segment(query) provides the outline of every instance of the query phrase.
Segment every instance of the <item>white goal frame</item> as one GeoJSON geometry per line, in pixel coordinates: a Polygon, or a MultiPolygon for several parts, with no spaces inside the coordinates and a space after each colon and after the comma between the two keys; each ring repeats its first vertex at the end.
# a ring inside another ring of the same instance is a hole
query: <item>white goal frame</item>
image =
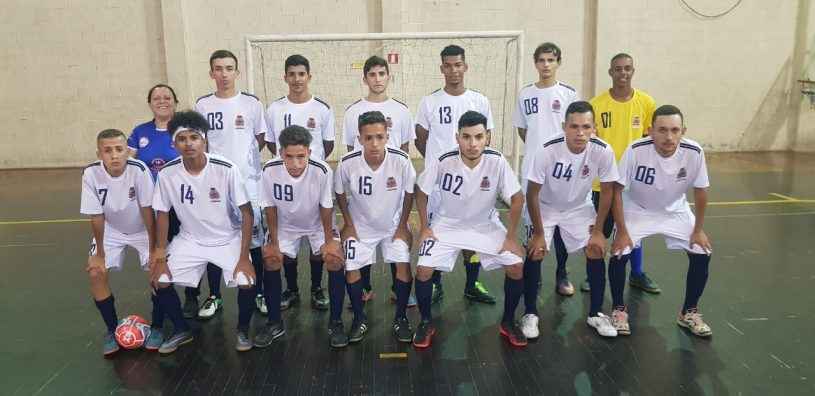
{"type": "MultiPolygon", "coordinates": [[[[520,30],[512,31],[483,31],[461,32],[403,32],[379,33],[296,34],[247,35],[245,39],[245,47],[247,78],[247,88],[250,93],[255,94],[255,71],[252,47],[253,43],[313,41],[360,41],[383,40],[418,39],[461,39],[484,38],[509,38],[517,41],[517,50],[516,83],[519,90],[523,85],[523,60],[525,56],[524,52],[524,32],[520,30]]],[[[511,133],[513,137],[512,167],[517,173],[519,169],[521,140],[513,128],[509,131],[502,131],[502,134],[511,133]]]]}

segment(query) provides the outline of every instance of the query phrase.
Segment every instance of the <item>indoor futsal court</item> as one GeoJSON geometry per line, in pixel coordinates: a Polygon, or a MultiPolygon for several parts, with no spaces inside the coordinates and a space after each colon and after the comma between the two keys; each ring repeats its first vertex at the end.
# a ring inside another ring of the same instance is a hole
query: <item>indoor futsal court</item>
{"type": "Polygon", "coordinates": [[[520,395],[815,395],[815,1],[697,0],[299,0],[129,0],[2,0],[0,22],[2,89],[0,148],[0,380],[0,396],[10,395],[520,395]]]}

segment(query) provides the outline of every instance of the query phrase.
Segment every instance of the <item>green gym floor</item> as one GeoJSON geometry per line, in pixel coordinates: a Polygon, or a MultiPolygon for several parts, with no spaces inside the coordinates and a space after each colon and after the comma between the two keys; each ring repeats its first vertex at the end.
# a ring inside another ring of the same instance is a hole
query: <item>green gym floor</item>
{"type": "MultiPolygon", "coordinates": [[[[268,348],[240,354],[234,351],[234,329],[237,318],[235,290],[224,289],[225,309],[209,322],[195,322],[196,340],[169,357],[143,351],[121,351],[108,360],[102,357],[100,344],[105,327],[90,297],[84,270],[90,237],[90,225],[78,214],[81,169],[0,171],[0,251],[3,273],[0,289],[0,395],[97,394],[274,394],[278,395],[335,394],[474,394],[483,395],[526,394],[603,394],[815,395],[815,192],[815,154],[769,153],[708,154],[711,183],[709,208],[705,227],[714,247],[710,279],[700,307],[715,334],[709,339],[696,339],[674,323],[682,300],[687,259],[684,253],[667,251],[661,238],[645,240],[645,269],[664,291],[656,296],[627,288],[632,336],[603,340],[585,325],[589,296],[581,293],[565,299],[553,292],[553,258],[546,258],[539,301],[541,337],[523,350],[515,350],[498,336],[497,325],[501,310],[503,274],[483,271],[481,278],[499,299],[497,306],[470,304],[461,295],[465,275],[460,267],[444,278],[446,297],[433,311],[438,330],[431,350],[417,351],[391,336],[392,305],[388,300],[390,276],[384,265],[373,268],[376,299],[365,307],[372,325],[365,340],[338,351],[329,349],[326,333],[327,313],[312,311],[306,303],[283,313],[288,334],[268,348]]],[[[110,276],[119,315],[138,314],[149,319],[149,299],[145,273],[138,271],[134,254],[129,254],[124,271],[110,276]]],[[[568,266],[575,285],[585,276],[584,258],[573,255],[568,266]]],[[[310,271],[301,264],[299,285],[305,291],[310,271]]],[[[410,317],[415,325],[418,311],[409,309],[410,317]]],[[[350,325],[350,312],[344,311],[346,325],[350,325]]],[[[263,324],[257,315],[252,324],[263,324]]]]}

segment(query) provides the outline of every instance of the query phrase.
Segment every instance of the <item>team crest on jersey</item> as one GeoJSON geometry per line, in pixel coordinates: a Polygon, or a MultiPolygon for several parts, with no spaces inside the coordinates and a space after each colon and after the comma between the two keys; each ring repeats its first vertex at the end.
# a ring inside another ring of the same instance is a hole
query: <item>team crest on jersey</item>
{"type": "Polygon", "coordinates": [[[491,185],[489,178],[486,176],[485,175],[482,179],[480,186],[480,189],[483,190],[489,190],[491,185]]]}
{"type": "Polygon", "coordinates": [[[636,115],[635,114],[632,118],[632,128],[641,128],[641,120],[640,116],[636,115]]]}
{"type": "Polygon", "coordinates": [[[386,124],[388,129],[391,129],[393,125],[392,118],[390,117],[386,117],[386,124]]]}
{"type": "Polygon", "coordinates": [[[581,176],[584,178],[588,176],[590,172],[590,169],[588,165],[586,164],[584,164],[581,172],[581,176]]]}
{"type": "Polygon", "coordinates": [[[677,181],[679,181],[684,180],[687,176],[687,172],[685,168],[683,167],[682,167],[677,174],[677,181]]]}
{"type": "Polygon", "coordinates": [[[235,119],[234,125],[235,123],[235,129],[244,129],[245,125],[245,121],[243,116],[240,114],[238,114],[235,119]]]}
{"type": "Polygon", "coordinates": [[[220,202],[220,195],[218,191],[213,187],[211,187],[209,193],[209,197],[212,203],[213,202],[220,202]]]}
{"type": "Polygon", "coordinates": [[[306,124],[307,128],[313,129],[316,128],[316,121],[313,117],[309,117],[306,124]]]}
{"type": "Polygon", "coordinates": [[[132,186],[129,188],[128,197],[130,200],[134,200],[136,198],[136,194],[135,187],[132,186]]]}
{"type": "Polygon", "coordinates": [[[395,190],[397,187],[397,183],[395,178],[393,177],[388,177],[387,181],[386,182],[386,187],[388,191],[395,190]]]}
{"type": "Polygon", "coordinates": [[[562,106],[560,101],[557,99],[555,99],[552,103],[552,111],[556,113],[560,112],[562,106]]]}
{"type": "Polygon", "coordinates": [[[144,148],[149,144],[149,140],[148,138],[143,136],[143,137],[140,138],[138,143],[139,147],[140,148],[144,148]]]}
{"type": "Polygon", "coordinates": [[[162,169],[165,163],[165,160],[160,158],[154,158],[150,163],[150,167],[153,172],[157,172],[162,169]]]}

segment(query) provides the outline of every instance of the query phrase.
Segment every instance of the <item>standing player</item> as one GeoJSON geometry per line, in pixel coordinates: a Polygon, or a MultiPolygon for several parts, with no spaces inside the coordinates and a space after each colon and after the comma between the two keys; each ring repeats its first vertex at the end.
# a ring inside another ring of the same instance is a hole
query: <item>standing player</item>
{"type": "MultiPolygon", "coordinates": [[[[296,125],[305,128],[312,136],[310,148],[312,158],[323,161],[333,152],[335,136],[333,111],[327,103],[309,92],[309,85],[311,77],[309,60],[301,55],[291,55],[285,60],[283,77],[289,88],[289,93],[270,104],[266,111],[266,121],[270,131],[265,138],[269,149],[273,156],[278,156],[277,138],[287,126],[296,125]]],[[[312,305],[315,309],[326,310],[329,303],[321,287],[323,262],[313,250],[310,260],[311,274],[312,305]]],[[[298,301],[297,271],[296,262],[290,262],[284,267],[287,284],[287,289],[281,298],[282,309],[287,309],[298,301]]]]}
{"type": "MultiPolygon", "coordinates": [[[[449,45],[442,50],[440,70],[445,80],[445,86],[422,98],[419,104],[416,121],[416,147],[425,159],[426,163],[435,161],[443,154],[456,147],[457,122],[466,111],[475,111],[487,117],[486,126],[488,134],[494,127],[490,104],[485,95],[465,87],[464,75],[468,69],[463,48],[456,45],[449,45]]],[[[480,264],[472,251],[466,249],[462,251],[466,270],[465,297],[474,301],[495,304],[495,299],[478,279],[480,264]]],[[[439,301],[443,295],[440,271],[436,271],[433,277],[434,282],[433,301],[439,301]]],[[[431,194],[428,203],[428,215],[433,216],[438,199],[438,192],[431,194]]]]}
{"type": "MultiPolygon", "coordinates": [[[[87,166],[83,173],[80,213],[91,216],[91,225],[93,237],[86,268],[90,281],[91,294],[107,327],[103,343],[103,353],[106,357],[120,349],[114,335],[118,322],[113,296],[108,282],[108,270],[120,270],[125,259],[124,250],[128,245],[137,251],[142,268],[147,270],[151,258],[155,236],[154,215],[152,207],[153,181],[146,165],[142,161],[128,159],[129,153],[124,133],[115,129],[106,129],[97,134],[97,156],[99,160],[87,166]]],[[[153,304],[157,306],[157,301],[153,297],[153,304]]],[[[154,306],[153,313],[158,312],[154,306]]]]}
{"type": "Polygon", "coordinates": [[[335,184],[338,205],[343,214],[344,224],[341,234],[345,248],[347,288],[354,313],[354,320],[348,337],[350,342],[362,341],[368,326],[367,318],[363,310],[363,293],[360,269],[375,263],[377,246],[381,248],[384,261],[396,267],[396,278],[393,286],[396,296],[396,311],[393,323],[393,329],[398,341],[411,342],[412,329],[405,313],[411,288],[410,259],[409,247],[412,239],[407,223],[412,205],[416,175],[409,157],[404,151],[387,146],[389,139],[387,119],[380,111],[365,112],[358,117],[359,140],[364,147],[344,156],[338,166],[335,184]]]}
{"type": "MultiPolygon", "coordinates": [[[[576,89],[557,80],[557,71],[561,63],[561,49],[554,43],[547,42],[538,46],[533,54],[535,67],[539,75],[538,82],[525,86],[520,92],[513,121],[521,139],[525,142],[524,157],[521,168],[522,186],[526,192],[526,176],[532,159],[549,139],[561,133],[565,110],[572,103],[579,99],[576,89]]],[[[556,281],[556,290],[560,295],[569,296],[574,295],[574,287],[568,278],[566,267],[567,255],[557,248],[563,245],[559,237],[555,235],[557,254],[556,281]]],[[[537,285],[540,281],[541,261],[525,260],[524,267],[524,278],[526,283],[537,285]]],[[[523,218],[527,227],[531,226],[530,218],[525,212],[523,218]]]]}
{"type": "MultiPolygon", "coordinates": [[[[633,88],[631,81],[635,71],[632,57],[624,53],[620,53],[611,58],[608,72],[612,80],[612,87],[590,101],[595,111],[595,121],[598,137],[609,143],[615,152],[615,157],[619,160],[630,143],[646,135],[648,130],[651,126],[651,117],[656,107],[654,99],[646,93],[638,89],[633,88]]],[[[631,285],[650,293],[660,293],[659,285],[648,277],[642,269],[642,250],[640,246],[631,253],[631,285]]],[[[604,232],[607,239],[610,235],[614,222],[613,215],[606,220],[604,232]]],[[[592,198],[597,209],[599,196],[599,184],[596,180],[593,187],[592,198]]],[[[584,291],[588,291],[590,286],[587,281],[580,288],[584,291]]]]}
{"type": "MultiPolygon", "coordinates": [[[[358,123],[360,115],[370,111],[379,111],[385,116],[387,123],[387,132],[389,137],[386,143],[394,148],[398,148],[407,153],[409,149],[409,142],[415,138],[414,125],[409,110],[405,104],[393,98],[389,98],[386,92],[390,81],[389,67],[386,60],[377,56],[372,56],[366,60],[363,69],[363,81],[369,88],[367,97],[359,100],[347,108],[344,117],[344,139],[348,152],[361,149],[363,145],[358,138],[359,134],[358,123]]],[[[373,294],[370,279],[370,266],[360,267],[363,283],[363,301],[367,301],[373,298],[373,294]]],[[[393,277],[392,290],[395,294],[396,277],[396,270],[395,263],[391,263],[391,272],[393,277]]]]}
{"type": "Polygon", "coordinates": [[[252,343],[248,336],[251,317],[254,310],[255,276],[249,253],[253,221],[252,209],[245,190],[239,168],[221,156],[206,153],[208,122],[196,111],[177,112],[168,125],[168,130],[172,131],[173,141],[182,156],[170,162],[161,170],[152,204],[157,212],[157,246],[151,270],[151,277],[162,311],[174,322],[175,334],[164,342],[159,349],[160,353],[172,353],[181,345],[192,341],[193,336],[182,312],[180,301],[172,284],[194,287],[199,283],[209,262],[221,268],[227,287],[238,287],[238,319],[236,349],[241,352],[251,349],[252,343]],[[167,248],[168,210],[175,209],[181,223],[181,230],[167,248]]]}
{"type": "Polygon", "coordinates": [[[676,106],[665,105],[658,108],[653,114],[653,125],[649,130],[649,137],[637,140],[627,148],[619,164],[620,177],[615,188],[615,206],[616,233],[609,265],[609,278],[614,309],[612,316],[612,321],[619,334],[631,334],[623,296],[626,274],[626,266],[632,246],[639,246],[642,240],[648,236],[660,234],[664,236],[668,249],[683,249],[688,253],[689,265],[686,281],[685,300],[677,319],[678,326],[689,329],[695,336],[706,337],[713,333],[698,311],[698,303],[707,282],[712,249],[711,244],[703,228],[709,183],[703,149],[697,143],[683,137],[686,130],[682,113],[676,106]],[[692,187],[694,192],[695,216],[686,199],[686,191],[692,187]]]}
{"type": "MultiPolygon", "coordinates": [[[[559,228],[566,250],[570,252],[585,250],[587,272],[592,283],[591,294],[591,306],[587,323],[596,329],[600,335],[612,337],[617,334],[609,318],[601,312],[603,295],[605,290],[605,264],[604,259],[606,240],[602,228],[611,206],[614,184],[618,177],[613,150],[603,141],[595,137],[594,115],[590,103],[579,100],[569,105],[565,112],[565,120],[562,127],[563,133],[549,140],[529,158],[527,197],[527,204],[534,232],[527,246],[531,260],[541,260],[551,247],[555,228],[559,228]],[[600,210],[596,212],[589,197],[594,177],[601,180],[600,210]]],[[[532,283],[525,277],[525,297],[526,313],[522,319],[521,328],[527,338],[536,338],[539,334],[536,304],[538,287],[537,282],[532,283]]]]}
{"type": "Polygon", "coordinates": [[[459,130],[457,137],[459,148],[443,154],[436,160],[428,160],[425,170],[418,179],[416,197],[421,225],[421,244],[416,272],[416,294],[422,319],[414,334],[413,345],[418,348],[430,347],[435,330],[432,322],[431,307],[432,286],[430,280],[434,270],[451,271],[461,249],[471,249],[481,255],[485,269],[504,268],[506,274],[504,286],[505,294],[504,312],[499,331],[514,346],[525,346],[528,342],[514,321],[514,314],[523,292],[522,265],[524,251],[516,240],[516,233],[524,201],[517,178],[506,159],[497,151],[485,148],[489,138],[486,116],[469,110],[458,121],[459,130]],[[496,200],[499,196],[510,206],[509,229],[502,225],[495,207],[496,200]],[[432,225],[428,224],[427,196],[435,191],[439,192],[439,203],[432,225]]]}
{"type": "MultiPolygon", "coordinates": [[[[311,157],[311,135],[307,129],[296,124],[283,129],[278,138],[280,145],[280,156],[266,163],[263,168],[261,200],[268,221],[268,233],[264,247],[265,275],[266,288],[264,292],[269,312],[267,325],[256,338],[255,346],[266,347],[284,333],[280,312],[281,287],[280,270],[281,266],[288,268],[296,267],[302,239],[307,239],[314,254],[322,254],[320,266],[324,260],[328,267],[331,316],[330,334],[332,346],[338,347],[347,345],[347,338],[342,330],[341,314],[345,291],[345,282],[342,267],[343,254],[338,242],[334,238],[333,224],[332,171],[325,162],[311,157]]],[[[296,287],[296,281],[289,280],[289,288],[296,287]]],[[[287,290],[297,297],[298,290],[287,290]]],[[[312,295],[318,291],[313,288],[312,295]]],[[[287,270],[287,278],[291,272],[287,270]]]]}
{"type": "MultiPolygon", "coordinates": [[[[216,91],[197,100],[195,110],[207,118],[210,129],[207,137],[209,152],[223,156],[239,168],[252,207],[254,224],[252,230],[251,253],[256,272],[259,276],[258,291],[262,294],[262,256],[260,247],[263,241],[262,218],[259,206],[258,187],[261,171],[260,152],[264,145],[264,136],[267,130],[261,102],[254,96],[237,90],[236,81],[240,74],[237,59],[233,53],[227,50],[216,50],[210,57],[210,77],[215,81],[216,91]]],[[[220,276],[217,266],[209,266],[208,273],[211,295],[203,304],[198,316],[202,318],[212,317],[223,305],[220,293],[220,276]]],[[[262,295],[258,294],[255,300],[256,306],[262,313],[266,309],[262,295]]]]}

